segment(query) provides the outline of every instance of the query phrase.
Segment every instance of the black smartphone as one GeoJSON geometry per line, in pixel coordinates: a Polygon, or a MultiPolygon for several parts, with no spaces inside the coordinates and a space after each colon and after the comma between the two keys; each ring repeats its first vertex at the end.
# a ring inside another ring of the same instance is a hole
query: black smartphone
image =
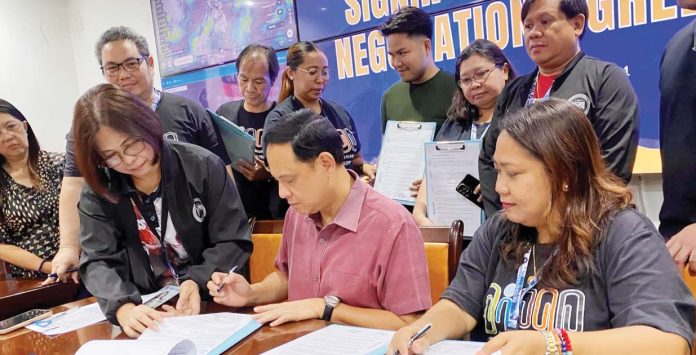
{"type": "Polygon", "coordinates": [[[478,206],[483,210],[483,203],[478,201],[479,195],[474,193],[475,188],[480,184],[479,180],[468,173],[461,182],[457,185],[456,190],[459,193],[478,206]]]}
{"type": "Polygon", "coordinates": [[[34,322],[48,317],[52,315],[52,311],[43,309],[33,309],[10,318],[0,321],[0,334],[4,334],[23,327],[34,322]]]}

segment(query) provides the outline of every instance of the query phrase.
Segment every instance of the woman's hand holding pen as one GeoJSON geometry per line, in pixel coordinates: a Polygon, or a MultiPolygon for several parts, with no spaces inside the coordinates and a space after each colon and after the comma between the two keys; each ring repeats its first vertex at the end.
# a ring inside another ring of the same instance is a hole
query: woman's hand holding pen
{"type": "Polygon", "coordinates": [[[427,332],[428,328],[424,331],[425,328],[416,324],[417,322],[400,329],[396,332],[392,339],[388,349],[387,354],[397,354],[401,355],[414,354],[424,354],[426,350],[431,344],[429,337],[429,332],[427,332]],[[421,334],[417,339],[415,338],[420,331],[421,334]]]}
{"type": "Polygon", "coordinates": [[[210,294],[215,302],[224,305],[234,307],[242,307],[250,304],[252,299],[253,293],[251,286],[244,277],[233,272],[227,273],[216,272],[212,274],[211,279],[207,285],[210,294]],[[222,286],[221,290],[218,288],[222,286]]]}

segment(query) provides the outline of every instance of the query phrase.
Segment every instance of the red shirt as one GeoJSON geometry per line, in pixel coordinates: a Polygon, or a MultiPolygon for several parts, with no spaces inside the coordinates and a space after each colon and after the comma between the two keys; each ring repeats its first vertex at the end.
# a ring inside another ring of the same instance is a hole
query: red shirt
{"type": "Polygon", "coordinates": [[[285,217],[281,246],[276,259],[276,268],[288,277],[288,301],[310,298],[319,298],[329,294],[339,297],[342,303],[357,307],[388,310],[398,315],[402,315],[429,309],[432,305],[427,263],[423,240],[419,229],[406,209],[374,190],[350,171],[355,180],[347,198],[333,222],[322,229],[320,214],[302,215],[291,206],[285,217]]]}
{"type": "Polygon", "coordinates": [[[534,99],[545,98],[546,94],[550,89],[557,76],[549,76],[539,73],[538,78],[534,92],[534,99]]]}

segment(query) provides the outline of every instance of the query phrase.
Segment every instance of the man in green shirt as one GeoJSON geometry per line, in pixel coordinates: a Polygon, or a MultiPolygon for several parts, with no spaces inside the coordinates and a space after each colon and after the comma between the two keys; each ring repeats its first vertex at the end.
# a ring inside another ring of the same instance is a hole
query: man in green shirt
{"type": "Polygon", "coordinates": [[[433,24],[428,14],[416,7],[404,7],[393,15],[389,19],[380,29],[382,35],[386,37],[388,52],[392,66],[396,69],[402,80],[392,85],[383,95],[381,111],[382,129],[385,129],[387,120],[430,122],[437,122],[437,131],[447,118],[447,112],[456,88],[456,83],[452,75],[442,70],[435,65],[432,54],[432,42],[433,24]]]}

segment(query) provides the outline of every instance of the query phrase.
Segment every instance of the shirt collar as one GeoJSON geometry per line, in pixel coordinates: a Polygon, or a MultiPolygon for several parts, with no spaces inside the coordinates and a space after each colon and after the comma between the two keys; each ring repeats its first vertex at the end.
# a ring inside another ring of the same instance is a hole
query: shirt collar
{"type": "MultiPolygon", "coordinates": [[[[357,230],[359,219],[366,194],[368,188],[366,183],[360,179],[356,172],[349,169],[347,171],[355,181],[349,192],[347,197],[333,221],[331,223],[355,233],[357,230]]],[[[320,213],[315,213],[308,216],[316,226],[321,226],[322,221],[320,213]]]]}

